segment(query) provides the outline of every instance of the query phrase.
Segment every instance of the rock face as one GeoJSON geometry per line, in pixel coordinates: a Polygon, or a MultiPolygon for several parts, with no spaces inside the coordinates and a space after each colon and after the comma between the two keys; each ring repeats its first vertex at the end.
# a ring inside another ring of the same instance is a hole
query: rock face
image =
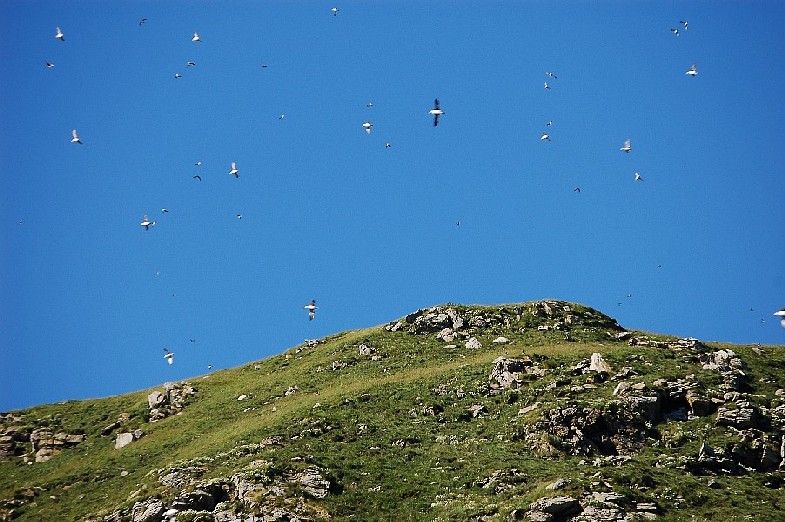
{"type": "Polygon", "coordinates": [[[116,437],[115,449],[119,449],[124,447],[140,439],[144,436],[144,432],[140,429],[138,429],[133,432],[126,432],[118,433],[116,437]]]}
{"type": "Polygon", "coordinates": [[[179,413],[185,408],[195,394],[195,390],[191,384],[187,382],[180,382],[176,383],[165,383],[163,391],[155,390],[148,395],[149,417],[151,423],[179,413]]]}

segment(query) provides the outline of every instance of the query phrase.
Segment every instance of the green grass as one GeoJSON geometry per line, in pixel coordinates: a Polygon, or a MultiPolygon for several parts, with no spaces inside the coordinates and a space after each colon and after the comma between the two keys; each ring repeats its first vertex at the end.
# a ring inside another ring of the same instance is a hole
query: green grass
{"type": "MultiPolygon", "coordinates": [[[[310,501],[312,508],[328,512],[333,520],[502,520],[550,492],[543,488],[561,476],[571,481],[559,494],[579,496],[599,481],[608,481],[616,491],[640,502],[656,502],[663,510],[659,520],[691,520],[685,513],[707,520],[777,520],[771,508],[782,501],[782,489],[765,486],[772,478],[764,473],[717,477],[722,489],[708,488],[708,478],[688,474],[679,463],[696,455],[703,441],[723,449],[739,442],[738,435],[713,424],[713,417],[657,423],[637,456],[621,466],[592,466],[593,457],[571,455],[533,443],[526,436],[547,409],[574,406],[610,412],[620,407],[620,398],[612,396],[616,381],[594,382],[596,387],[573,393],[570,388],[588,383],[592,376],[573,374],[574,365],[599,351],[616,372],[627,365],[639,374],[627,380],[652,386],[657,379],[677,380],[694,373],[708,396],[721,396],[719,372],[703,370],[694,354],[661,348],[632,347],[607,335],[619,330],[612,319],[580,305],[569,304],[570,311],[547,316],[532,303],[494,307],[454,306],[463,316],[493,321],[493,325],[471,329],[483,346],[480,350],[466,350],[460,337],[450,349],[432,333],[414,334],[407,327],[393,333],[382,326],[334,335],[314,347],[299,346],[274,357],[190,380],[197,392],[183,413],[154,423],[147,422],[147,390],[119,397],[46,405],[23,411],[22,426],[85,434],[88,440],[44,462],[28,465],[18,459],[0,464],[0,499],[25,501],[16,508],[17,520],[86,520],[155,495],[170,500],[182,492],[165,488],[159,481],[159,471],[198,466],[202,481],[246,471],[268,481],[315,464],[334,485],[328,498],[310,501]],[[518,357],[525,354],[547,370],[543,377],[526,379],[519,389],[489,395],[488,377],[497,356],[518,357]],[[129,413],[128,429],[142,428],[146,436],[121,450],[114,450],[115,436],[101,437],[100,430],[123,414],[129,413]],[[580,324],[571,324],[569,342],[562,331],[537,331],[537,326],[563,320],[569,314],[580,318],[580,324]],[[374,348],[379,361],[358,353],[361,343],[374,348]],[[473,405],[482,404],[487,412],[474,419],[466,412],[473,405]],[[519,409],[540,402],[540,408],[520,417],[519,409]],[[511,340],[507,345],[491,343],[500,334],[511,340]],[[295,384],[299,391],[287,397],[284,392],[295,384]],[[278,444],[258,444],[274,436],[278,444]]],[[[765,347],[766,357],[755,354],[751,347],[711,344],[710,349],[731,348],[748,363],[749,400],[758,406],[775,406],[774,391],[784,387],[785,347],[765,347]]],[[[559,443],[554,437],[541,434],[540,441],[559,443]]],[[[671,337],[645,334],[662,341],[671,337]]]]}

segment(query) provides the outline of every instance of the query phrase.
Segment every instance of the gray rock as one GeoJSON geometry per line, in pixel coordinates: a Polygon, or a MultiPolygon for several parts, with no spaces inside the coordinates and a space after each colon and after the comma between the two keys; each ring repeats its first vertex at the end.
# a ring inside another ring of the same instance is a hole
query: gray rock
{"type": "Polygon", "coordinates": [[[466,341],[465,346],[466,348],[471,350],[483,348],[479,340],[475,337],[471,337],[466,341]]]}
{"type": "Polygon", "coordinates": [[[500,337],[495,338],[492,342],[496,344],[504,344],[509,343],[509,339],[503,336],[498,336],[500,337]]]}
{"type": "Polygon", "coordinates": [[[493,361],[494,366],[489,376],[489,381],[496,384],[504,389],[517,388],[522,380],[522,376],[525,375],[528,367],[532,366],[531,360],[525,359],[511,359],[499,357],[493,361]]]}
{"type": "Polygon", "coordinates": [[[327,497],[331,483],[323,477],[317,469],[310,468],[296,476],[296,482],[299,483],[305,493],[314,498],[321,499],[327,497]]]}
{"type": "Polygon", "coordinates": [[[160,522],[165,511],[163,502],[157,499],[150,499],[150,500],[135,503],[132,509],[132,522],[160,522]]]}
{"type": "Polygon", "coordinates": [[[365,344],[361,344],[358,350],[359,355],[368,356],[372,355],[376,353],[376,349],[369,346],[365,344]]]}
{"type": "Polygon", "coordinates": [[[162,394],[161,392],[156,390],[152,392],[148,395],[148,404],[150,409],[158,408],[162,405],[166,403],[168,399],[167,395],[162,394]]]}
{"type": "Polygon", "coordinates": [[[557,518],[561,518],[578,514],[582,511],[578,500],[568,496],[556,496],[541,498],[530,505],[530,512],[538,511],[552,515],[557,518]]]}
{"type": "Polygon", "coordinates": [[[611,369],[610,365],[606,362],[600,353],[595,352],[591,356],[590,364],[589,369],[590,371],[610,373],[611,369]]]}
{"type": "Polygon", "coordinates": [[[124,447],[134,442],[134,434],[129,432],[125,432],[123,433],[118,433],[115,444],[115,449],[119,449],[124,447]]]}
{"type": "Polygon", "coordinates": [[[450,328],[444,328],[437,334],[437,338],[445,342],[449,343],[455,340],[457,336],[456,332],[450,328]]]}

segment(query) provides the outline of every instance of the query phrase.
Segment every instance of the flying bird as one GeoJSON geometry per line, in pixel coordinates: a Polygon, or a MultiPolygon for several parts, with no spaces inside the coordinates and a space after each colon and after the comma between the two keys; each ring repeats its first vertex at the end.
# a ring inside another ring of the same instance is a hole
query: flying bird
{"type": "Polygon", "coordinates": [[[198,181],[202,181],[202,179],[199,175],[195,175],[194,174],[193,179],[197,179],[198,181]]]}
{"type": "Polygon", "coordinates": [[[139,26],[142,26],[147,20],[147,18],[142,18],[138,23],[139,26]]]}
{"type": "Polygon", "coordinates": [[[243,215],[242,217],[242,214],[237,213],[239,214],[236,215],[237,219],[242,219],[243,215]]]}
{"type": "Polygon", "coordinates": [[[773,313],[773,315],[778,316],[781,318],[781,324],[785,329],[785,308],[783,308],[778,311],[773,313]]]}
{"type": "Polygon", "coordinates": [[[169,365],[173,365],[173,359],[175,354],[166,348],[163,348],[164,354],[164,359],[166,359],[169,365]]]}
{"type": "Polygon", "coordinates": [[[549,120],[545,125],[549,127],[553,125],[553,121],[551,120],[549,120]]]}
{"type": "Polygon", "coordinates": [[[55,38],[59,39],[62,41],[64,41],[64,34],[59,27],[56,28],[56,33],[55,38]]]}
{"type": "Polygon", "coordinates": [[[679,23],[683,25],[685,32],[688,28],[688,21],[686,20],[680,20],[679,23]]]}
{"type": "Polygon", "coordinates": [[[631,150],[631,141],[632,140],[628,139],[626,141],[625,139],[624,145],[620,150],[626,153],[629,153],[631,150]]]}
{"type": "Polygon", "coordinates": [[[543,140],[550,141],[550,137],[549,134],[545,133],[543,133],[540,139],[541,140],[543,140]]]}
{"type": "Polygon", "coordinates": [[[368,121],[367,121],[363,123],[362,122],[362,127],[365,129],[366,133],[370,135],[372,128],[372,123],[368,121]]]}
{"type": "Polygon", "coordinates": [[[369,103],[365,106],[368,108],[372,107],[373,105],[373,103],[371,102],[367,102],[369,103]]]}
{"type": "Polygon", "coordinates": [[[76,143],[83,144],[83,143],[79,137],[76,129],[73,129],[72,132],[72,136],[71,143],[76,143]]]}
{"type": "Polygon", "coordinates": [[[439,99],[435,99],[434,102],[434,108],[429,111],[429,115],[430,114],[434,116],[434,126],[438,125],[439,116],[443,115],[444,111],[440,109],[439,99]]]}
{"type": "Polygon", "coordinates": [[[337,7],[333,7],[331,10],[334,16],[337,16],[340,10],[337,7]]]}
{"type": "Polygon", "coordinates": [[[549,87],[547,80],[545,83],[544,81],[544,89],[548,90],[550,89],[550,85],[549,87]]]}
{"type": "Polygon", "coordinates": [[[195,62],[189,61],[188,61],[186,65],[188,66],[186,67],[191,67],[196,65],[195,62]]]}
{"type": "Polygon", "coordinates": [[[197,167],[202,165],[202,162],[200,161],[198,161],[193,165],[197,166],[197,167]]]}
{"type": "Polygon", "coordinates": [[[637,181],[643,181],[643,177],[637,172],[634,173],[635,179],[637,181]]]}
{"type": "Polygon", "coordinates": [[[679,35],[679,30],[676,28],[671,28],[670,30],[674,35],[678,37],[679,35]]]}
{"type": "Polygon", "coordinates": [[[546,71],[545,73],[546,75],[555,79],[557,78],[554,73],[550,72],[551,71],[546,71]]]}
{"type": "Polygon", "coordinates": [[[281,120],[283,120],[285,118],[285,114],[281,114],[278,119],[281,120]]]}
{"type": "Polygon", "coordinates": [[[574,192],[580,193],[581,191],[580,187],[576,187],[574,190],[574,192]]]}
{"type": "Polygon", "coordinates": [[[389,142],[385,144],[385,148],[391,148],[391,144],[389,142]]]}
{"type": "Polygon", "coordinates": [[[169,212],[167,208],[162,208],[161,211],[163,213],[167,213],[169,212]]]}
{"type": "Polygon", "coordinates": [[[150,225],[151,226],[155,227],[156,223],[155,221],[150,221],[147,215],[143,215],[143,219],[140,223],[140,227],[141,225],[145,230],[149,230],[150,225]]]}
{"type": "Polygon", "coordinates": [[[239,169],[237,169],[236,164],[237,163],[233,162],[231,164],[231,169],[229,173],[230,175],[234,175],[237,178],[239,178],[239,169]]]}
{"type": "Polygon", "coordinates": [[[308,310],[309,320],[313,320],[315,317],[315,312],[317,308],[315,299],[313,300],[312,300],[310,304],[303,306],[305,307],[303,308],[308,310]]]}
{"type": "Polygon", "coordinates": [[[194,32],[192,40],[194,42],[201,42],[201,40],[199,34],[196,32],[194,32]]]}
{"type": "Polygon", "coordinates": [[[697,71],[697,64],[695,63],[693,63],[691,67],[685,74],[689,75],[693,77],[697,76],[698,72],[697,71]]]}
{"type": "Polygon", "coordinates": [[[46,64],[47,68],[52,68],[56,65],[55,64],[47,61],[46,64]]]}
{"type": "Polygon", "coordinates": [[[174,73],[176,74],[174,75],[175,79],[183,78],[182,77],[182,75],[178,73],[174,73]]]}

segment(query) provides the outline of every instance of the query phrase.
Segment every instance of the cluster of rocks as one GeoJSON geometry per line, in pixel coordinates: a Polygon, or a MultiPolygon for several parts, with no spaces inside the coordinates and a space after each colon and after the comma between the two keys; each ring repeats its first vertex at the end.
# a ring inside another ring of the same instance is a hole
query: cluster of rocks
{"type": "Polygon", "coordinates": [[[492,395],[508,389],[517,389],[526,381],[542,377],[546,374],[546,370],[538,365],[528,356],[517,358],[511,358],[499,357],[493,361],[493,367],[489,376],[490,390],[492,395]]]}
{"type": "Polygon", "coordinates": [[[227,478],[200,480],[204,470],[198,467],[159,470],[159,480],[164,490],[173,492],[174,496],[160,495],[137,501],[130,507],[119,509],[109,514],[93,520],[104,522],[167,522],[177,520],[187,520],[203,522],[241,522],[262,521],[276,522],[329,518],[329,514],[312,501],[326,498],[336,487],[325,475],[324,471],[315,466],[310,466],[304,469],[272,473],[269,461],[253,461],[248,468],[227,478]]]}
{"type": "Polygon", "coordinates": [[[584,492],[581,498],[562,495],[541,498],[531,504],[528,511],[516,510],[510,515],[513,520],[528,520],[534,522],[629,522],[635,520],[656,520],[659,509],[657,505],[653,503],[634,502],[629,497],[612,491],[606,492],[584,492]]]}
{"type": "Polygon", "coordinates": [[[179,414],[188,404],[195,393],[195,390],[191,384],[187,382],[179,382],[175,383],[165,383],[163,392],[156,390],[148,394],[149,418],[150,422],[154,422],[175,414],[179,414]]]}
{"type": "Polygon", "coordinates": [[[437,333],[437,338],[449,343],[461,338],[468,339],[474,338],[478,332],[509,330],[522,332],[532,328],[541,331],[558,330],[567,331],[581,325],[585,330],[608,331],[616,332],[623,330],[617,321],[595,310],[582,307],[578,310],[574,305],[561,301],[543,300],[512,307],[484,308],[457,308],[449,306],[438,306],[419,310],[407,316],[402,320],[390,323],[385,327],[387,331],[404,331],[414,334],[422,334],[437,333]]]}
{"type": "Polygon", "coordinates": [[[72,447],[86,440],[86,435],[82,433],[70,433],[49,428],[35,428],[23,424],[23,417],[12,413],[2,414],[0,421],[3,427],[0,433],[0,461],[8,461],[16,457],[20,457],[26,462],[44,462],[48,460],[54,455],[67,448],[72,447]]]}

